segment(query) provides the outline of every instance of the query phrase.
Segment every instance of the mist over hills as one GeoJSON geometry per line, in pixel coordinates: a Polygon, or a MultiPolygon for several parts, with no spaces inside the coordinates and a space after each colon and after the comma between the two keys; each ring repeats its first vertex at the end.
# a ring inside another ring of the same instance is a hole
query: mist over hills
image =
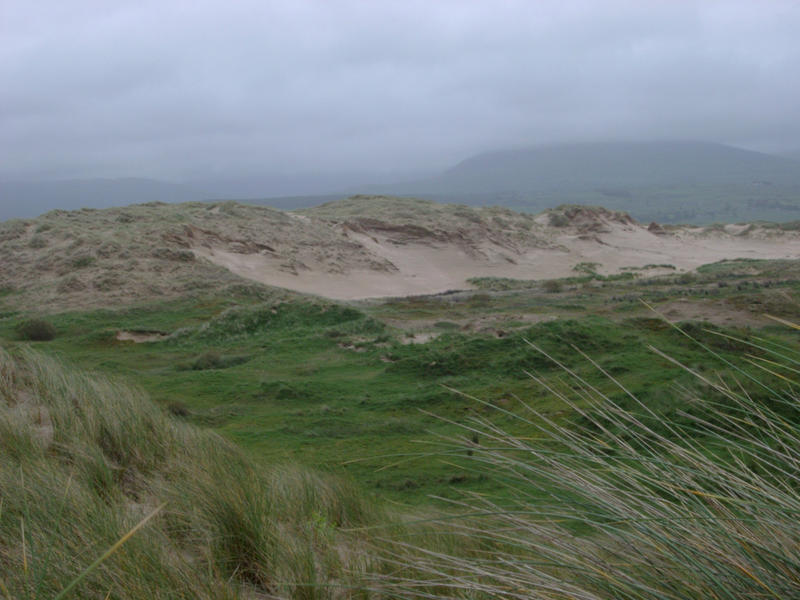
{"type": "Polygon", "coordinates": [[[565,145],[486,153],[465,160],[433,180],[433,191],[440,190],[483,193],[506,189],[517,189],[568,188],[574,186],[616,185],[634,186],[687,184],[772,183],[795,183],[799,181],[797,165],[788,159],[717,144],[697,142],[631,142],[565,145]]]}
{"type": "Polygon", "coordinates": [[[356,187],[361,181],[396,181],[410,178],[387,174],[379,178],[367,174],[344,173],[339,175],[266,175],[231,178],[201,178],[183,184],[145,178],[118,178],[74,179],[35,181],[0,181],[0,221],[15,218],[31,218],[55,209],[72,210],[82,208],[108,208],[153,202],[176,203],[195,201],[236,200],[284,209],[306,208],[345,197],[347,188],[356,187]]]}
{"type": "MultiPolygon", "coordinates": [[[[357,193],[387,194],[474,205],[499,205],[527,212],[536,212],[563,204],[601,205],[616,210],[625,210],[639,220],[678,223],[740,222],[757,220],[787,221],[800,219],[800,160],[706,142],[610,142],[557,145],[496,151],[470,157],[439,174],[402,183],[375,183],[356,185],[356,174],[272,177],[267,175],[238,178],[203,179],[183,184],[136,178],[91,179],[37,182],[8,182],[0,184],[0,220],[30,217],[55,209],[101,208],[148,202],[178,202],[229,199],[286,209],[305,208],[357,193]]],[[[372,177],[361,173],[362,181],[386,181],[386,175],[372,177]]]]}
{"type": "Polygon", "coordinates": [[[70,210],[80,208],[106,208],[151,202],[160,202],[171,203],[203,200],[206,196],[204,192],[191,186],[142,178],[115,178],[111,179],[78,179],[47,181],[0,182],[0,220],[15,218],[28,218],[56,209],[70,210]]]}
{"type": "Polygon", "coordinates": [[[800,161],[708,142],[612,142],[562,145],[490,152],[469,158],[433,178],[379,189],[384,192],[450,201],[455,199],[472,204],[502,204],[516,209],[536,211],[563,203],[596,204],[630,212],[637,219],[667,222],[699,222],[759,220],[790,220],[800,218],[800,161]]]}

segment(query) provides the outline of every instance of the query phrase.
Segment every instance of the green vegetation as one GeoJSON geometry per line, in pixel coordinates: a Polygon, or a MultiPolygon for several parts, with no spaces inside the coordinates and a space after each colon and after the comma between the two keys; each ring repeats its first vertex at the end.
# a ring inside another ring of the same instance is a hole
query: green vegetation
{"type": "Polygon", "coordinates": [[[57,334],[57,328],[51,323],[43,319],[29,319],[20,323],[16,328],[19,339],[30,341],[49,341],[54,339],[57,334]]]}
{"type": "MultiPolygon", "coordinates": [[[[532,355],[525,340],[534,341],[581,373],[587,366],[571,350],[572,343],[590,355],[668,419],[674,419],[683,405],[667,391],[670,384],[690,385],[685,374],[665,361],[653,358],[648,348],[651,344],[691,364],[706,362],[702,349],[689,347],[673,330],[665,329],[640,299],[656,307],[676,297],[684,299],[677,309],[695,317],[705,311],[726,328],[705,324],[698,335],[705,340],[707,328],[747,340],[759,335],[786,344],[788,335],[778,329],[755,333],[745,327],[755,319],[750,310],[792,318],[792,305],[784,294],[795,293],[795,283],[770,279],[773,272],[791,273],[788,265],[747,264],[748,274],[719,267],[698,274],[694,283],[681,285],[680,274],[641,280],[590,281],[558,280],[562,292],[550,293],[538,287],[393,300],[349,306],[320,301],[262,302],[257,295],[187,299],[126,309],[55,314],[48,317],[60,333],[45,349],[85,368],[130,378],[179,418],[215,430],[265,465],[289,460],[352,478],[364,490],[407,505],[440,503],[430,497],[453,498],[468,490],[483,492],[498,489],[490,479],[470,473],[465,452],[443,460],[428,455],[438,439],[450,435],[469,415],[482,414],[504,424],[507,416],[449,390],[454,389],[491,402],[510,402],[512,398],[534,396],[545,414],[560,413],[550,398],[533,390],[525,371],[555,374],[554,366],[532,355]],[[170,334],[142,344],[116,339],[118,331],[158,331],[170,334]]],[[[12,313],[0,318],[0,337],[13,341],[22,315],[12,313]]],[[[707,340],[731,360],[739,350],[734,343],[707,340]]],[[[597,373],[586,376],[604,390],[609,384],[597,373]]]]}
{"type": "Polygon", "coordinates": [[[0,598],[53,598],[145,516],[155,516],[144,528],[79,582],[69,597],[158,598],[238,598],[256,592],[301,598],[328,597],[325,586],[332,582],[345,589],[369,567],[369,560],[355,550],[364,537],[353,528],[385,522],[386,517],[362,494],[342,481],[294,468],[259,468],[214,434],[169,420],[142,392],[113,380],[71,372],[49,358],[22,350],[13,356],[0,351],[0,376],[3,384],[0,404],[0,598]]]}
{"type": "MultiPolygon", "coordinates": [[[[761,337],[746,340],[712,327],[688,326],[679,331],[654,318],[634,324],[672,345],[673,354],[646,353],[687,377],[669,376],[683,388],[658,402],[618,383],[627,377],[624,361],[590,362],[611,341],[631,345],[636,335],[615,336],[613,323],[590,319],[552,322],[526,332],[536,340],[515,352],[506,340],[455,335],[417,349],[394,345],[387,373],[423,381],[480,369],[502,374],[524,368],[542,393],[529,388],[523,398],[465,398],[473,407],[458,424],[446,416],[452,395],[433,408],[450,433],[429,441],[424,460],[461,461],[464,469],[451,475],[449,484],[463,487],[471,478],[492,483],[487,492],[454,494],[447,515],[391,513],[361,487],[298,467],[265,467],[213,434],[169,418],[141,392],[116,380],[70,372],[53,360],[22,347],[0,355],[0,491],[0,558],[4,566],[0,590],[8,597],[54,597],[74,582],[73,597],[244,598],[257,594],[296,598],[375,597],[617,597],[753,598],[766,589],[778,598],[797,595],[800,498],[797,492],[800,434],[796,394],[777,390],[800,362],[797,351],[761,337]],[[737,380],[732,386],[709,371],[712,364],[729,370],[737,380]],[[753,371],[743,369],[741,357],[750,355],[753,371]],[[566,339],[588,350],[584,357],[566,339]]],[[[310,320],[325,322],[335,315],[359,331],[377,326],[356,311],[323,305],[233,308],[199,326],[179,329],[174,338],[242,338],[282,323],[299,330],[310,320]]],[[[299,401],[310,389],[294,389],[279,399],[299,401]]],[[[633,358],[638,377],[646,372],[644,355],[633,358]]]]}
{"type": "Polygon", "coordinates": [[[546,280],[542,285],[543,291],[550,293],[556,293],[561,292],[563,288],[561,283],[557,280],[553,279],[554,280],[546,280]]]}
{"type": "Polygon", "coordinates": [[[795,331],[761,315],[797,321],[800,266],[796,261],[733,260],[648,278],[604,278],[588,267],[581,276],[557,280],[558,293],[547,291],[548,282],[484,279],[479,291],[349,304],[252,292],[251,288],[117,309],[53,313],[44,322],[59,334],[33,352],[21,332],[31,315],[0,308],[0,430],[0,598],[53,597],[83,573],[73,597],[251,598],[260,595],[295,598],[428,597],[744,598],[797,596],[798,478],[800,426],[794,377],[800,364],[795,331]],[[147,517],[141,528],[89,573],[87,568],[147,517]],[[63,360],[94,373],[90,377],[60,365],[63,360]],[[681,324],[672,328],[659,313],[681,324]]]}
{"type": "MultiPolygon", "coordinates": [[[[469,496],[455,505],[473,517],[449,525],[466,540],[478,538],[497,544],[492,555],[463,557],[456,553],[434,555],[413,547],[393,561],[427,575],[416,579],[396,577],[390,589],[400,597],[430,597],[420,581],[441,581],[444,572],[455,597],[519,598],[661,598],[704,599],[795,598],[800,592],[800,528],[797,521],[800,514],[800,401],[794,379],[785,379],[791,389],[769,388],[770,402],[757,401],[735,382],[693,374],[703,389],[684,395],[684,419],[664,421],[651,407],[620,387],[635,406],[627,409],[574,374],[563,386],[536,378],[546,389],[582,415],[582,425],[567,427],[545,419],[531,402],[520,400],[526,410],[513,416],[536,432],[534,440],[511,434],[478,417],[465,424],[459,442],[481,438],[487,443],[474,445],[475,471],[490,472],[505,480],[510,492],[507,501],[497,503],[496,497],[469,496]],[[543,500],[542,486],[549,492],[543,500]]],[[[798,353],[794,347],[772,350],[761,363],[764,375],[797,373],[798,353]]],[[[738,377],[750,378],[736,363],[729,364],[738,377]]],[[[763,347],[744,344],[741,353],[763,347]]]]}

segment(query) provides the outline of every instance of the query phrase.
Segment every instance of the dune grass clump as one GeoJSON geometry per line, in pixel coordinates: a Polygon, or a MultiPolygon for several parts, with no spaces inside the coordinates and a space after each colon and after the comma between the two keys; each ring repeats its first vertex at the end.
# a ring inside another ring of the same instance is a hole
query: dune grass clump
{"type": "Polygon", "coordinates": [[[294,467],[266,468],[256,464],[218,436],[174,420],[138,390],[115,380],[73,372],[51,359],[23,348],[12,355],[0,349],[0,598],[254,598],[258,597],[321,598],[342,597],[360,585],[372,559],[358,550],[363,544],[361,529],[386,520],[370,500],[344,482],[294,467]]]}
{"type": "Polygon", "coordinates": [[[512,420],[529,427],[530,436],[511,435],[483,418],[472,418],[452,452],[471,448],[476,470],[489,472],[505,483],[509,494],[501,500],[473,494],[454,504],[468,515],[464,519],[448,521],[453,532],[466,540],[483,539],[496,550],[470,557],[424,550],[412,543],[386,558],[402,570],[383,581],[385,586],[400,597],[641,599],[772,598],[800,598],[800,400],[795,379],[800,355],[795,349],[772,345],[769,359],[754,359],[742,351],[743,360],[761,365],[763,378],[730,364],[736,379],[728,382],[687,369],[696,377],[702,393],[686,391],[686,409],[680,424],[658,422],[659,416],[630,395],[636,410],[624,410],[617,401],[565,368],[569,379],[556,384],[530,375],[579,418],[564,425],[520,400],[519,411],[494,406],[512,420]],[[764,388],[773,399],[768,405],[745,392],[744,379],[764,388]],[[445,593],[430,593],[434,586],[447,586],[445,593]],[[482,444],[469,443],[478,435],[482,444]]]}
{"type": "Polygon", "coordinates": [[[51,341],[56,337],[57,333],[56,327],[50,322],[44,319],[33,318],[22,322],[17,328],[18,337],[22,340],[29,341],[51,341]]]}

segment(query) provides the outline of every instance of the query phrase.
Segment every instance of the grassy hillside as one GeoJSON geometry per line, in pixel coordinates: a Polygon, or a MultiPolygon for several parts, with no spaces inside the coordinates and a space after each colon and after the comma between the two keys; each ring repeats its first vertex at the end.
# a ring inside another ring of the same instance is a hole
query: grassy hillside
{"type": "Polygon", "coordinates": [[[744,344],[728,376],[682,365],[706,386],[701,392],[685,394],[682,418],[666,420],[623,386],[619,387],[634,404],[626,408],[573,372],[561,386],[536,377],[539,383],[584,418],[580,426],[565,427],[552,419],[541,423],[537,403],[527,402],[527,411],[515,418],[528,424],[532,437],[522,437],[477,417],[464,426],[465,435],[484,436],[491,441],[474,449],[478,468],[507,476],[511,500],[497,503],[496,497],[474,495],[457,504],[473,518],[453,521],[451,528],[464,538],[498,544],[490,554],[465,557],[455,553],[437,554],[414,549],[395,558],[395,563],[418,569],[413,577],[401,572],[390,579],[402,597],[432,597],[419,587],[421,579],[448,583],[448,593],[459,597],[628,599],[793,598],[800,593],[798,540],[800,452],[796,345],[772,349],[760,365],[762,375],[780,374],[781,385],[774,386],[741,370],[747,350],[765,346],[744,344]],[[740,386],[747,379],[767,392],[766,398],[755,398],[740,386]]]}
{"type": "MultiPolygon", "coordinates": [[[[684,273],[667,263],[628,267],[610,275],[590,260],[575,265],[569,277],[537,281],[485,276],[471,280],[476,289],[434,295],[339,303],[243,283],[210,264],[174,259],[182,236],[225,236],[228,244],[248,250],[265,222],[287,243],[304,230],[333,241],[324,224],[348,218],[380,219],[397,208],[389,198],[365,206],[359,198],[294,216],[235,205],[147,206],[63,215],[6,227],[12,267],[85,282],[81,297],[65,290],[68,302],[35,304],[38,279],[0,293],[0,463],[0,598],[78,597],[119,598],[565,598],[709,598],[794,597],[798,591],[798,426],[796,376],[800,361],[792,322],[800,320],[800,260],[724,260],[684,273]],[[134,258],[129,289],[140,291],[139,301],[119,306],[93,282],[134,258]],[[186,216],[213,225],[226,210],[236,217],[216,233],[185,223],[186,216]],[[55,255],[29,245],[36,235],[46,235],[55,255]],[[156,283],[172,293],[154,299],[156,283]],[[109,228],[122,216],[124,229],[109,228]]],[[[461,223],[527,223],[531,219],[491,209],[475,211],[405,199],[394,216],[399,233],[445,235],[444,225],[468,235],[461,223]]],[[[759,226],[759,235],[769,236],[790,225],[759,226]]]]}

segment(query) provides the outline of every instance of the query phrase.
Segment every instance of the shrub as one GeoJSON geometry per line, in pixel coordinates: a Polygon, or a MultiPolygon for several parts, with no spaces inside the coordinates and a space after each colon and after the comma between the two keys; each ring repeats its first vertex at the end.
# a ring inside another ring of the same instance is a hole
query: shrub
{"type": "Polygon", "coordinates": [[[154,249],[151,253],[151,257],[165,260],[183,262],[191,262],[195,260],[195,255],[190,250],[180,249],[173,249],[164,247],[160,247],[154,249]]]}
{"type": "Polygon", "coordinates": [[[210,351],[202,354],[193,362],[193,369],[198,370],[217,369],[223,367],[223,358],[218,352],[210,351]]]}
{"type": "Polygon", "coordinates": [[[551,213],[549,216],[549,225],[555,227],[559,227],[559,228],[568,226],[571,223],[568,217],[562,213],[551,213]]]}
{"type": "Polygon", "coordinates": [[[20,338],[27,341],[49,341],[54,339],[57,334],[57,330],[53,324],[43,319],[30,319],[20,324],[16,330],[20,338]]]}
{"type": "Polygon", "coordinates": [[[548,293],[557,293],[562,291],[562,284],[558,280],[552,279],[550,280],[546,280],[542,285],[543,290],[548,293]]]}
{"type": "Polygon", "coordinates": [[[242,364],[250,360],[250,356],[224,356],[215,351],[207,351],[199,356],[193,361],[189,363],[182,363],[177,366],[178,370],[203,370],[224,369],[242,364]]]}
{"type": "Polygon", "coordinates": [[[189,407],[184,403],[180,401],[174,401],[169,404],[167,408],[170,414],[177,417],[188,417],[191,413],[189,407]]]}
{"type": "Polygon", "coordinates": [[[572,270],[578,272],[589,274],[595,274],[598,267],[601,266],[600,263],[594,262],[580,262],[574,266],[572,270]]]}
{"type": "Polygon", "coordinates": [[[70,262],[72,267],[78,269],[87,267],[93,265],[95,262],[95,257],[90,255],[81,255],[73,258],[70,262]]]}

